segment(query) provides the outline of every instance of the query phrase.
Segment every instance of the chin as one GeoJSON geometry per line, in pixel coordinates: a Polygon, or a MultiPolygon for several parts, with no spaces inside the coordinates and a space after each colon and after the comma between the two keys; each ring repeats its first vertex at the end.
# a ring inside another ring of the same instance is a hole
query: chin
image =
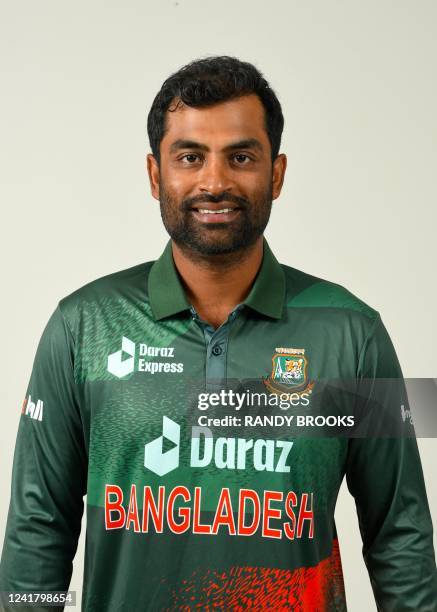
{"type": "Polygon", "coordinates": [[[209,242],[205,241],[193,242],[190,241],[190,244],[186,244],[185,247],[196,252],[200,255],[209,256],[227,255],[243,251],[251,247],[255,243],[258,238],[248,241],[236,240],[231,242],[227,241],[214,241],[209,242]]]}

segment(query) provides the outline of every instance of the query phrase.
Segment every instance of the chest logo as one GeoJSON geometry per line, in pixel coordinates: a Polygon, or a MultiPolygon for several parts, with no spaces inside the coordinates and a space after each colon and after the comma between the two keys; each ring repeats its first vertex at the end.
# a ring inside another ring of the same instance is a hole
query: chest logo
{"type": "Polygon", "coordinates": [[[108,355],[107,360],[107,371],[118,378],[122,378],[136,371],[152,374],[163,373],[182,373],[184,369],[184,363],[174,361],[175,357],[175,348],[168,346],[165,347],[153,346],[143,343],[136,344],[126,336],[122,336],[122,349],[108,355]]]}
{"type": "Polygon", "coordinates": [[[122,338],[122,349],[109,355],[107,361],[107,370],[118,378],[121,378],[134,371],[135,355],[135,343],[128,338],[124,336],[122,338]]]}
{"type": "Polygon", "coordinates": [[[268,387],[270,391],[277,393],[291,393],[289,392],[300,393],[307,392],[312,388],[313,383],[307,381],[308,358],[305,355],[305,349],[277,347],[272,358],[272,368],[271,375],[264,379],[264,384],[268,387]]]}

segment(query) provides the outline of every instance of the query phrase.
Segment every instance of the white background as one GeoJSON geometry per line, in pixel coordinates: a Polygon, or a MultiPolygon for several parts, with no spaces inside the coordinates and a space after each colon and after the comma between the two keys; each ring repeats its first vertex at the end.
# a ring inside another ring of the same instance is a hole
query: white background
{"type": "MultiPolygon", "coordinates": [[[[97,277],[158,257],[167,239],[159,214],[159,205],[150,196],[143,160],[149,150],[145,117],[164,78],[193,58],[214,54],[236,55],[261,69],[281,100],[286,121],[282,149],[289,161],[284,192],[275,203],[266,236],[279,261],[343,285],[381,313],[407,377],[435,377],[437,373],[435,320],[437,108],[437,3],[432,0],[325,0],[303,1],[207,0],[111,1],[18,0],[0,3],[0,57],[1,75],[0,130],[1,274],[2,278],[1,323],[0,536],[2,542],[9,500],[12,459],[20,410],[39,337],[59,299],[97,277]]],[[[336,513],[349,608],[353,612],[376,610],[361,554],[361,544],[353,500],[343,486],[336,513]]],[[[432,515],[437,516],[435,440],[419,440],[432,515]]],[[[85,519],[70,587],[81,595],[85,519]]]]}

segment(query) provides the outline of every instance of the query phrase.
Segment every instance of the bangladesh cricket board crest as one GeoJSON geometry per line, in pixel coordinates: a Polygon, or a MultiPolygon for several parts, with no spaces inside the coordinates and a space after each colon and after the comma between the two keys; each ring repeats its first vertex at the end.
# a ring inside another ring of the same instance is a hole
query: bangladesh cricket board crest
{"type": "Polygon", "coordinates": [[[270,376],[264,379],[264,384],[268,387],[270,391],[277,393],[301,393],[310,391],[314,384],[307,381],[307,373],[308,361],[305,355],[305,349],[287,348],[280,347],[275,349],[275,353],[272,358],[272,371],[270,376]]]}

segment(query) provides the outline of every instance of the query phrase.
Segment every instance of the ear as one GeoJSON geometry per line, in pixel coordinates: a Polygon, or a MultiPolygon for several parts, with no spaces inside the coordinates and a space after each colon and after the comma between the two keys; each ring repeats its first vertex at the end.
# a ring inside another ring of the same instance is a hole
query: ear
{"type": "Polygon", "coordinates": [[[146,165],[149,178],[150,185],[151,191],[152,196],[158,201],[160,196],[159,191],[159,175],[160,177],[159,165],[156,159],[152,154],[147,154],[146,165]]]}
{"type": "Polygon", "coordinates": [[[287,163],[287,158],[285,154],[281,154],[276,157],[273,163],[272,178],[272,199],[274,200],[278,198],[281,192],[284,180],[287,163]]]}

